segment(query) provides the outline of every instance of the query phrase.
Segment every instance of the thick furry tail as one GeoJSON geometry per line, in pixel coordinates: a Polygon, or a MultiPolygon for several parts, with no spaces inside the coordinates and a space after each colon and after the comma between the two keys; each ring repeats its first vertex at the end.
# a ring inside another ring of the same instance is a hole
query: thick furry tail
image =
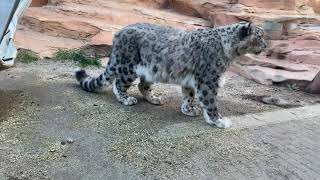
{"type": "Polygon", "coordinates": [[[76,70],[75,76],[78,82],[80,82],[81,87],[86,91],[90,92],[94,92],[94,91],[103,87],[103,86],[107,86],[111,84],[112,84],[112,73],[109,73],[106,71],[98,76],[97,78],[93,78],[88,75],[85,70],[78,70],[77,72],[76,70]]]}

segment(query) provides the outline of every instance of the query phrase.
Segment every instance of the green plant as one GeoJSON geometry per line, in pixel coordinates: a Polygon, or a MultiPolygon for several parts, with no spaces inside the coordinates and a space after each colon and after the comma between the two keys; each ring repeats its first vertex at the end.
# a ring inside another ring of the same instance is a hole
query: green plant
{"type": "Polygon", "coordinates": [[[292,91],[298,91],[300,89],[298,85],[294,83],[292,84],[287,84],[288,89],[292,91]]]}
{"type": "Polygon", "coordinates": [[[100,67],[101,65],[101,64],[98,58],[93,58],[87,57],[79,50],[63,50],[59,49],[54,55],[54,57],[56,60],[65,61],[70,61],[74,62],[80,66],[83,67],[91,66],[100,67]]]}
{"type": "Polygon", "coordinates": [[[38,56],[33,52],[29,50],[19,50],[17,56],[17,60],[23,63],[29,64],[39,60],[40,59],[39,56],[38,56]]]}

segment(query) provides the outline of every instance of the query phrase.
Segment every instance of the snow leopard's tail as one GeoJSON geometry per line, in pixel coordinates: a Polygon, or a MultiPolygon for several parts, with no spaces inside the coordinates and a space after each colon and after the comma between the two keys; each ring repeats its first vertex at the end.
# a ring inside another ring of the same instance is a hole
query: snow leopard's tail
{"type": "Polygon", "coordinates": [[[80,70],[76,71],[75,75],[78,82],[80,82],[81,87],[86,91],[90,92],[94,92],[94,91],[102,88],[102,87],[111,85],[113,81],[114,77],[114,72],[112,68],[107,68],[104,72],[97,77],[95,78],[91,77],[87,74],[85,70],[80,70]]]}

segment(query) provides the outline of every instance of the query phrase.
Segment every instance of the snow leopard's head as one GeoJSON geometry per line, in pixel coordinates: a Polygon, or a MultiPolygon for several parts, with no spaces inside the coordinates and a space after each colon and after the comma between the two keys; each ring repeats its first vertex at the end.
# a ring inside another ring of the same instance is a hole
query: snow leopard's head
{"type": "Polygon", "coordinates": [[[238,55],[242,55],[246,53],[257,54],[261,53],[267,46],[267,44],[263,37],[264,36],[264,32],[262,28],[254,25],[253,23],[249,22],[240,22],[238,25],[238,34],[240,42],[239,43],[239,47],[238,45],[236,51],[238,55]]]}

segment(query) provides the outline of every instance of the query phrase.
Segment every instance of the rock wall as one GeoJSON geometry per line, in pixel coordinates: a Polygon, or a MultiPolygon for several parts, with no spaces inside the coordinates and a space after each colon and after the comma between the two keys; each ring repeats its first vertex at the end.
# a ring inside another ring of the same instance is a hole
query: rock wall
{"type": "Polygon", "coordinates": [[[18,31],[15,40],[19,47],[30,49],[38,53],[43,57],[52,56],[53,52],[60,48],[66,49],[88,47],[99,49],[99,53],[91,51],[94,56],[101,55],[101,49],[109,49],[105,54],[109,52],[114,32],[127,25],[138,22],[146,22],[172,26],[183,29],[190,30],[199,28],[220,26],[244,20],[253,22],[264,28],[269,45],[268,49],[264,54],[257,56],[248,55],[230,69],[248,78],[263,84],[298,84],[300,89],[312,92],[317,92],[316,88],[320,89],[316,74],[319,72],[320,62],[320,13],[320,0],[192,0],[49,0],[49,5],[42,7],[31,7],[21,21],[21,26],[18,31]]]}

